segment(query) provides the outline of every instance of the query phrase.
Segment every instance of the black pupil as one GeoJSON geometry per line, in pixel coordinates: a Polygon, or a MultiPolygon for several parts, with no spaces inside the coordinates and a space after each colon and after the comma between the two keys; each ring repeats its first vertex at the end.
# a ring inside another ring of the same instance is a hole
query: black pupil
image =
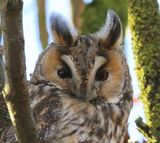
{"type": "Polygon", "coordinates": [[[63,67],[57,71],[59,77],[63,79],[66,78],[71,78],[72,77],[71,72],[69,68],[70,67],[65,66],[63,67]]]}
{"type": "Polygon", "coordinates": [[[106,71],[101,69],[99,69],[96,74],[95,79],[97,81],[103,81],[107,80],[107,79],[109,75],[110,74],[106,71]]]}

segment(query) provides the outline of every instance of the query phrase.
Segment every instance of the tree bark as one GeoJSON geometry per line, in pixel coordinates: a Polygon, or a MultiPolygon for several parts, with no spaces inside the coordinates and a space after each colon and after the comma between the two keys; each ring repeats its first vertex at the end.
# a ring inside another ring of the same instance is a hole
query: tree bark
{"type": "MultiPolygon", "coordinates": [[[[8,112],[4,99],[2,94],[2,90],[4,89],[5,80],[4,65],[3,59],[4,49],[2,45],[0,45],[0,137],[1,135],[1,134],[4,130],[6,127],[10,122],[8,114],[8,112]]],[[[6,6],[7,2],[7,0],[1,0],[0,3],[0,17],[1,19],[1,14],[2,10],[4,10],[6,6]]],[[[2,23],[0,23],[0,42],[2,39],[2,23]]]]}
{"type": "Polygon", "coordinates": [[[8,83],[8,88],[5,92],[4,94],[5,100],[6,101],[9,112],[13,126],[14,126],[19,143],[37,143],[38,141],[38,135],[37,135],[35,126],[30,107],[29,99],[28,95],[29,95],[27,87],[26,74],[25,60],[24,49],[23,28],[22,27],[22,10],[23,4],[22,0],[8,0],[7,6],[6,7],[3,11],[3,16],[2,18],[4,27],[3,28],[4,35],[5,59],[5,64],[6,76],[8,83]]]}
{"type": "Polygon", "coordinates": [[[138,78],[141,91],[141,95],[140,97],[142,101],[144,104],[145,114],[147,119],[147,123],[146,124],[142,123],[141,119],[137,120],[138,125],[148,139],[148,143],[158,143],[160,140],[160,85],[160,18],[158,5],[157,0],[128,0],[128,7],[129,25],[131,29],[132,35],[132,41],[135,61],[136,63],[136,71],[138,78]]]}
{"type": "Polygon", "coordinates": [[[48,40],[48,34],[46,28],[46,17],[45,6],[45,2],[47,1],[43,0],[37,0],[38,6],[38,11],[39,25],[40,35],[40,39],[42,43],[43,48],[45,48],[47,44],[48,40]]]}
{"type": "Polygon", "coordinates": [[[2,52],[3,50],[1,46],[0,47],[0,136],[1,134],[5,128],[8,124],[8,114],[7,109],[5,104],[4,99],[2,95],[2,91],[4,87],[4,79],[5,81],[4,76],[4,69],[3,58],[2,56],[3,52],[2,52]]]}
{"type": "Polygon", "coordinates": [[[82,19],[81,17],[84,9],[85,7],[83,0],[71,0],[72,10],[72,14],[74,26],[80,31],[81,31],[82,19]]]}
{"type": "Polygon", "coordinates": [[[0,46],[0,96],[2,93],[2,91],[4,87],[4,79],[5,81],[4,76],[4,68],[2,54],[2,49],[0,46]]]}

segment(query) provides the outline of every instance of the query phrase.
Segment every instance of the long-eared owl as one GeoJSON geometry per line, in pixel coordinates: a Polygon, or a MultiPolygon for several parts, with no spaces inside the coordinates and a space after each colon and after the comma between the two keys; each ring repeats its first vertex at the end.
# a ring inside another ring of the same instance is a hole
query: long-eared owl
{"type": "MultiPolygon", "coordinates": [[[[37,129],[41,141],[47,143],[123,143],[125,132],[126,134],[127,122],[132,105],[132,94],[131,81],[128,68],[121,44],[122,40],[122,28],[120,20],[114,11],[108,10],[107,17],[104,26],[97,32],[93,34],[79,36],[70,29],[68,24],[64,19],[64,18],[58,15],[52,15],[50,19],[52,32],[55,39],[55,42],[49,45],[40,55],[29,84],[30,98],[31,106],[37,129]]],[[[4,135],[3,141],[12,140],[7,138],[7,130],[4,135]]]]}

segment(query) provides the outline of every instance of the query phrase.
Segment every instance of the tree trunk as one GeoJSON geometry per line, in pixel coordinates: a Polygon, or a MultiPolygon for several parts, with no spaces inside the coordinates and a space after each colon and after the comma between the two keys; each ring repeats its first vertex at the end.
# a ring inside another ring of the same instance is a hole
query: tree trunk
{"type": "Polygon", "coordinates": [[[81,16],[83,12],[85,6],[83,0],[71,0],[72,10],[72,14],[74,26],[80,31],[81,31],[82,20],[81,16]]]}
{"type": "Polygon", "coordinates": [[[145,125],[140,118],[137,120],[137,124],[143,132],[146,137],[148,138],[148,142],[151,143],[158,143],[160,140],[160,18],[157,0],[128,0],[128,7],[129,24],[131,29],[132,35],[132,41],[135,61],[136,63],[136,71],[138,78],[141,91],[141,95],[140,97],[143,103],[144,103],[145,113],[147,119],[147,123],[145,125]]]}
{"type": "Polygon", "coordinates": [[[5,104],[4,99],[2,95],[2,91],[4,87],[4,68],[2,54],[3,54],[2,50],[3,51],[2,47],[0,47],[0,137],[1,135],[1,134],[5,128],[8,124],[8,114],[7,109],[5,104]]]}
{"type": "MultiPolygon", "coordinates": [[[[6,127],[10,122],[8,114],[8,112],[4,99],[2,93],[3,88],[4,90],[5,79],[4,68],[4,64],[3,59],[4,49],[2,45],[0,45],[0,137],[2,133],[6,127]]],[[[6,6],[7,2],[7,0],[1,0],[0,3],[0,17],[1,19],[1,14],[2,10],[4,10],[6,6]]],[[[0,42],[2,38],[2,23],[0,23],[0,42]]]]}
{"type": "Polygon", "coordinates": [[[27,83],[26,79],[25,66],[24,44],[22,25],[22,10],[23,4],[22,0],[8,0],[7,7],[3,10],[2,17],[4,27],[3,28],[4,35],[5,59],[5,63],[6,76],[8,83],[8,88],[5,92],[4,94],[5,100],[6,101],[9,112],[13,126],[14,126],[19,143],[37,143],[38,137],[36,133],[35,125],[33,119],[31,112],[28,95],[27,83]]]}
{"type": "MultiPolygon", "coordinates": [[[[4,68],[2,55],[1,51],[2,53],[2,49],[0,46],[0,96],[2,94],[2,91],[4,87],[4,68]]],[[[1,98],[2,97],[0,97],[0,98],[1,98]]]]}
{"type": "Polygon", "coordinates": [[[37,0],[38,6],[38,11],[39,25],[40,34],[40,38],[43,48],[45,48],[47,44],[48,40],[48,34],[46,30],[46,17],[45,6],[45,2],[47,1],[43,0],[37,0]]]}

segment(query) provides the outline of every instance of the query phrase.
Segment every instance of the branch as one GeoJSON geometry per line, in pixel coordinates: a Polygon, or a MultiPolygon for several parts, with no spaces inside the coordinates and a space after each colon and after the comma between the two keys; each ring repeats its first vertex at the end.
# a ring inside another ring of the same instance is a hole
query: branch
{"type": "Polygon", "coordinates": [[[81,17],[85,7],[85,5],[83,1],[84,0],[71,0],[72,12],[73,22],[75,27],[79,30],[81,29],[82,23],[82,18],[81,17]]]}
{"type": "Polygon", "coordinates": [[[45,5],[46,1],[44,0],[37,0],[38,8],[38,12],[39,26],[40,35],[40,39],[42,43],[43,48],[45,48],[47,44],[48,38],[48,34],[46,30],[46,20],[45,5]]]}
{"type": "Polygon", "coordinates": [[[0,96],[4,87],[4,68],[2,54],[3,56],[3,49],[1,45],[0,46],[0,96]]]}
{"type": "Polygon", "coordinates": [[[5,128],[8,124],[9,122],[8,113],[7,109],[5,105],[4,99],[2,95],[2,91],[4,87],[4,70],[3,59],[2,54],[3,56],[3,49],[1,45],[0,46],[0,136],[1,134],[5,128]]]}
{"type": "Polygon", "coordinates": [[[22,10],[23,4],[22,0],[8,0],[8,2],[5,9],[3,10],[2,17],[4,28],[3,26],[4,38],[4,42],[5,50],[4,50],[6,66],[5,64],[6,73],[6,77],[8,82],[8,89],[4,94],[5,99],[8,108],[12,123],[15,129],[18,140],[21,143],[37,143],[38,141],[38,137],[33,119],[28,96],[29,95],[27,87],[26,74],[25,60],[24,49],[24,44],[22,22],[22,10]]]}
{"type": "Polygon", "coordinates": [[[151,133],[150,128],[148,125],[143,122],[141,117],[140,116],[137,120],[136,118],[136,122],[135,120],[137,127],[138,127],[140,132],[143,132],[141,133],[147,137],[151,137],[150,138],[152,137],[151,133]]]}

